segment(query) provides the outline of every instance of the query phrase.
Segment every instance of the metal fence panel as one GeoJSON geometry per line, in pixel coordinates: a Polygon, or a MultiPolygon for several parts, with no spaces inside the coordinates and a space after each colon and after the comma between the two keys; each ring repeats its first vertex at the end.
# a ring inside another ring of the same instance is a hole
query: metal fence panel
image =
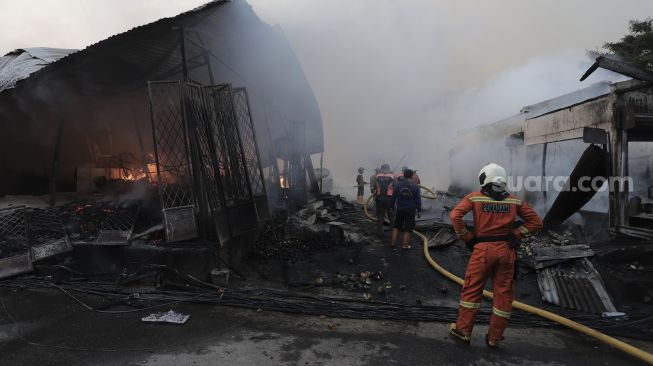
{"type": "Polygon", "coordinates": [[[204,86],[192,83],[168,82],[149,82],[149,89],[158,182],[168,241],[179,241],[197,237],[200,232],[209,237],[217,236],[222,243],[232,236],[258,227],[258,221],[268,217],[267,199],[256,139],[245,89],[232,90],[231,85],[204,86]],[[201,229],[197,231],[198,221],[201,229]]]}
{"type": "Polygon", "coordinates": [[[197,223],[195,217],[195,198],[193,194],[193,173],[189,155],[189,151],[186,120],[184,114],[183,84],[179,82],[149,82],[149,88],[150,108],[157,169],[157,179],[161,203],[164,213],[164,218],[166,230],[166,237],[169,242],[181,241],[198,237],[197,223]]]}
{"type": "Polygon", "coordinates": [[[242,142],[249,179],[251,185],[252,193],[256,196],[261,196],[266,194],[263,178],[262,168],[260,164],[259,153],[257,146],[253,124],[251,118],[248,97],[245,89],[241,88],[237,88],[233,90],[233,97],[236,117],[240,134],[240,139],[242,142]]]}
{"type": "Polygon", "coordinates": [[[27,224],[25,211],[25,207],[0,210],[0,278],[3,278],[31,271],[33,269],[29,245],[27,224]]]}
{"type": "Polygon", "coordinates": [[[140,205],[138,201],[130,201],[115,205],[108,205],[103,208],[103,218],[100,225],[100,231],[97,240],[97,244],[104,245],[127,245],[130,238],[140,210],[140,205]]]}
{"type": "Polygon", "coordinates": [[[214,140],[218,148],[221,153],[223,164],[221,172],[224,184],[223,185],[225,199],[228,205],[234,205],[241,202],[247,201],[251,201],[251,191],[249,185],[246,165],[244,157],[235,113],[233,103],[232,91],[230,85],[219,85],[206,88],[209,96],[215,105],[216,117],[213,128],[214,140]]]}
{"type": "Polygon", "coordinates": [[[200,167],[203,186],[203,195],[208,206],[206,221],[222,243],[231,237],[230,225],[225,212],[224,192],[225,176],[225,164],[224,160],[226,156],[215,139],[214,129],[217,123],[217,113],[213,98],[211,98],[205,87],[195,84],[187,84],[186,94],[188,110],[187,116],[193,128],[197,143],[198,157],[201,161],[199,165],[200,167]]]}
{"type": "Polygon", "coordinates": [[[34,261],[38,261],[60,254],[72,251],[73,247],[63,226],[62,221],[58,214],[57,210],[52,208],[36,208],[28,211],[27,218],[28,216],[29,238],[31,245],[31,253],[34,261]]]}
{"type": "Polygon", "coordinates": [[[266,220],[270,217],[263,171],[260,161],[260,156],[254,127],[251,115],[247,91],[243,88],[234,88],[233,93],[234,107],[242,145],[252,193],[255,198],[255,203],[259,220],[266,220]]]}

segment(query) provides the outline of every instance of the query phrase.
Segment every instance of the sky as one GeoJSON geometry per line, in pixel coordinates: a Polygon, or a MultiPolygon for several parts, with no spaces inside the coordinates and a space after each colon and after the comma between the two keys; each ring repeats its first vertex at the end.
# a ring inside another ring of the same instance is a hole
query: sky
{"type": "MultiPolygon", "coordinates": [[[[317,98],[323,117],[325,136],[325,164],[333,173],[336,186],[351,187],[358,166],[366,167],[369,171],[385,161],[393,165],[406,153],[405,165],[417,166],[424,181],[440,188],[448,182],[448,150],[457,132],[518,113],[520,107],[548,99],[615,76],[608,73],[597,73],[581,84],[578,80],[590,63],[585,51],[595,49],[605,42],[617,40],[626,33],[629,19],[640,19],[653,14],[653,0],[572,0],[489,0],[483,1],[423,0],[248,0],[263,21],[281,27],[297,55],[317,98]]],[[[68,48],[81,48],[133,27],[201,5],[206,0],[2,0],[3,20],[0,24],[0,54],[20,47],[41,46],[68,48]]],[[[480,156],[476,165],[481,166],[492,157],[480,156]]]]}

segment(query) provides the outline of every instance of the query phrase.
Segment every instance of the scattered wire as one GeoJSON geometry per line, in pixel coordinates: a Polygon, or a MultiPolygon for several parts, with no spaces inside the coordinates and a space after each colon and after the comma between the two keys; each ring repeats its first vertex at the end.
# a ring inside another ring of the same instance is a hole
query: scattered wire
{"type": "MultiPolygon", "coordinates": [[[[111,349],[98,349],[79,347],[64,346],[60,345],[46,344],[32,341],[24,337],[17,331],[10,328],[10,332],[11,332],[20,340],[32,346],[34,346],[64,350],[74,351],[93,352],[135,352],[152,351],[152,348],[133,348],[111,349]]],[[[10,321],[12,324],[16,324],[16,322],[12,316],[11,316],[6,307],[4,296],[0,296],[0,300],[2,304],[3,311],[5,315],[10,321]]]]}

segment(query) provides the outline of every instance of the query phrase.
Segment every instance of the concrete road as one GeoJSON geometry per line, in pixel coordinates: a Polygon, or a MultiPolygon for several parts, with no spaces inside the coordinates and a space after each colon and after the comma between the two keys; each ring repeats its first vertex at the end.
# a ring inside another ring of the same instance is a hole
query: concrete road
{"type": "MultiPolygon", "coordinates": [[[[488,350],[483,343],[486,326],[478,325],[471,346],[457,344],[446,336],[446,324],[343,319],[295,315],[203,305],[179,304],[164,308],[191,315],[191,319],[184,326],[145,324],[140,319],[152,311],[117,314],[106,314],[89,311],[55,290],[30,291],[0,292],[0,365],[172,365],[339,365],[539,365],[638,365],[642,363],[608,347],[564,329],[524,328],[512,327],[507,332],[503,350],[488,350]]],[[[653,343],[637,341],[638,346],[653,351],[653,343]]]]}

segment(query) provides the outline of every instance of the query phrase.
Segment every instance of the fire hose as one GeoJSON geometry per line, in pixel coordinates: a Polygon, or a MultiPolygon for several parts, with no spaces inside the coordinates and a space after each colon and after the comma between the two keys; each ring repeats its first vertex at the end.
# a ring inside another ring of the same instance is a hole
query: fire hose
{"type": "MultiPolygon", "coordinates": [[[[524,311],[528,313],[536,315],[587,335],[596,339],[601,342],[616,348],[653,366],[653,354],[647,352],[622,341],[574,321],[545,310],[517,301],[513,301],[512,306],[516,309],[524,311]]],[[[461,286],[464,284],[464,280],[450,272],[438,264],[431,256],[429,250],[427,237],[415,230],[412,232],[423,241],[423,254],[428,263],[438,272],[445,277],[461,286]]],[[[368,210],[368,205],[375,195],[371,195],[367,200],[363,206],[365,215],[371,220],[375,221],[376,217],[372,216],[368,210]]],[[[421,189],[430,193],[433,196],[423,195],[421,196],[426,199],[436,199],[439,195],[430,189],[420,185],[421,189]]],[[[483,296],[489,299],[493,299],[493,293],[484,289],[483,296]]]]}

